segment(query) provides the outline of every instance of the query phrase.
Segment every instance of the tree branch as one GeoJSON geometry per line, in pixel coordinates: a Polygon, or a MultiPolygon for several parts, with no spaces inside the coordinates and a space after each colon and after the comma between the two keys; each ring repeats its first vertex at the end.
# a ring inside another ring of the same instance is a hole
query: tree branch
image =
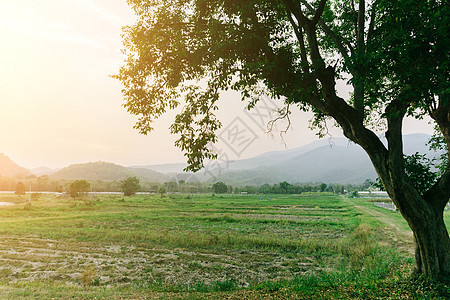
{"type": "Polygon", "coordinates": [[[292,12],[292,13],[295,17],[297,19],[298,23],[301,27],[306,28],[311,22],[303,13],[301,8],[301,4],[299,3],[297,4],[292,2],[294,1],[290,0],[283,0],[283,1],[288,9],[288,10],[292,12]]]}
{"type": "Polygon", "coordinates": [[[304,42],[303,31],[302,27],[298,26],[298,25],[294,20],[291,15],[291,12],[288,12],[288,18],[293,28],[300,46],[300,51],[301,59],[303,63],[302,67],[303,71],[309,73],[309,64],[307,58],[305,43],[304,42]]]}
{"type": "Polygon", "coordinates": [[[442,212],[449,200],[450,196],[450,169],[447,169],[445,173],[439,179],[422,197],[429,203],[437,204],[437,208],[442,212]]]}
{"type": "Polygon", "coordinates": [[[364,37],[365,17],[365,0],[359,0],[358,17],[357,36],[357,50],[358,52],[364,49],[364,37]]]}
{"type": "Polygon", "coordinates": [[[370,20],[367,37],[367,45],[369,45],[371,43],[374,29],[375,24],[376,12],[376,8],[379,2],[379,0],[376,0],[373,4],[371,8],[370,16],[370,20]]]}
{"type": "MultiPolygon", "coordinates": [[[[350,43],[345,42],[343,38],[339,36],[324,22],[322,18],[320,18],[318,23],[327,36],[329,36],[333,41],[336,45],[341,55],[346,59],[350,58],[348,52],[349,50],[352,54],[354,52],[353,48],[350,43]],[[346,45],[348,48],[348,50],[345,47],[346,45]]],[[[310,12],[314,12],[314,10],[312,6],[305,0],[300,0],[301,2],[310,12]]]]}
{"type": "MultiPolygon", "coordinates": [[[[267,133],[270,133],[273,137],[273,129],[276,124],[277,121],[285,119],[288,123],[285,129],[280,131],[280,136],[284,144],[286,144],[284,141],[283,135],[287,133],[291,126],[291,121],[289,117],[290,111],[290,105],[288,102],[287,105],[284,109],[285,110],[282,114],[271,120],[267,123],[267,127],[268,129],[267,133]]],[[[282,110],[278,111],[281,112],[282,112],[282,110]]]]}
{"type": "Polygon", "coordinates": [[[315,13],[313,18],[311,22],[311,25],[314,26],[317,24],[322,15],[324,11],[325,5],[327,1],[328,0],[321,0],[321,1],[317,10],[315,13]]]}

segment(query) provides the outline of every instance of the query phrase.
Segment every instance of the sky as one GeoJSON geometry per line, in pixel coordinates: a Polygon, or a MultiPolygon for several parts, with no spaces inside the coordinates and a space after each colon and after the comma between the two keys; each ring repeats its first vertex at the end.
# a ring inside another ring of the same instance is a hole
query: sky
{"type": "MultiPolygon", "coordinates": [[[[24,167],[31,168],[43,166],[58,168],[75,163],[106,161],[127,166],[157,164],[185,161],[182,152],[174,146],[175,136],[171,135],[168,128],[175,117],[175,112],[168,113],[155,123],[155,131],[145,137],[132,128],[137,118],[126,112],[122,105],[121,84],[109,76],[117,73],[123,61],[121,35],[123,26],[133,24],[135,16],[124,0],[0,0],[0,34],[2,38],[0,50],[0,151],[24,167]]],[[[255,110],[247,112],[237,93],[227,92],[221,96],[218,115],[223,124],[216,149],[220,157],[231,159],[247,158],[269,151],[290,149],[304,145],[318,139],[314,132],[308,129],[310,115],[294,110],[291,116],[292,126],[282,140],[275,129],[272,134],[266,134],[266,123],[273,117],[272,110],[281,104],[268,98],[262,98],[255,110]]],[[[406,120],[404,134],[417,132],[432,133],[432,127],[425,121],[406,120]]],[[[343,136],[338,129],[330,129],[333,137],[343,136]]],[[[345,95],[348,91],[348,87],[341,83],[340,92],[345,95]]],[[[282,130],[284,124],[280,124],[277,129],[282,130]]]]}

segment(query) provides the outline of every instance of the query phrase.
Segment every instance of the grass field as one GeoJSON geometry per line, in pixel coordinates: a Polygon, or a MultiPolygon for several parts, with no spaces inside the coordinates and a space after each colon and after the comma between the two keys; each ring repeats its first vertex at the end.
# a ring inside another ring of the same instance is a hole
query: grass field
{"type": "MultiPolygon", "coordinates": [[[[135,196],[121,200],[119,196],[103,196],[81,200],[45,195],[28,205],[26,198],[6,194],[0,195],[0,202],[15,202],[15,205],[0,208],[0,291],[0,299],[37,298],[124,299],[128,298],[147,299],[361,299],[389,297],[393,299],[418,298],[437,298],[437,292],[428,288],[411,290],[405,284],[413,265],[412,238],[406,224],[398,213],[375,207],[368,199],[348,199],[336,195],[323,193],[279,196],[233,195],[219,196],[203,195],[135,196]]],[[[449,212],[444,216],[450,225],[449,212]]],[[[442,290],[449,287],[437,287],[442,290]]]]}

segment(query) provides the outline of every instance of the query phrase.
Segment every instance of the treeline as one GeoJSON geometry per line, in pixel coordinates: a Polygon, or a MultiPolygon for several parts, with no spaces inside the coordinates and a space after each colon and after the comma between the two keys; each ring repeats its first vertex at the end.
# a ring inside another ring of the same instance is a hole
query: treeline
{"type": "Polygon", "coordinates": [[[300,194],[304,192],[329,192],[337,194],[342,194],[349,193],[354,191],[365,190],[371,186],[370,180],[366,180],[363,184],[359,185],[351,184],[335,184],[317,183],[313,183],[291,184],[285,181],[277,184],[270,185],[266,184],[259,186],[252,186],[250,185],[242,187],[234,187],[233,190],[234,193],[262,194],[300,194]]]}
{"type": "MultiPolygon", "coordinates": [[[[305,183],[291,184],[286,181],[271,185],[265,184],[258,186],[251,185],[235,187],[226,184],[222,182],[209,183],[193,182],[186,182],[182,180],[176,182],[174,181],[162,183],[140,182],[140,192],[165,193],[199,194],[204,193],[267,194],[300,194],[304,192],[329,192],[339,194],[343,194],[361,190],[365,190],[371,186],[371,182],[367,179],[362,185],[348,184],[305,183]]],[[[59,179],[55,179],[45,175],[40,177],[32,176],[21,178],[0,177],[0,191],[15,191],[16,187],[19,182],[24,184],[26,191],[39,192],[67,192],[70,185],[76,180],[59,179]]],[[[91,192],[118,192],[122,191],[122,180],[113,180],[109,181],[101,180],[89,180],[91,192]]]]}
{"type": "MultiPolygon", "coordinates": [[[[67,192],[69,187],[75,180],[63,179],[55,179],[45,175],[37,177],[37,176],[32,175],[25,177],[4,177],[0,176],[0,191],[10,191],[14,192],[18,183],[24,184],[27,192],[31,190],[33,192],[67,192]]],[[[212,186],[209,184],[197,182],[191,183],[187,183],[182,180],[177,182],[154,183],[150,182],[140,182],[140,192],[151,192],[158,193],[162,192],[167,193],[213,193],[212,186]]],[[[90,184],[90,188],[92,192],[118,192],[122,191],[122,186],[123,180],[87,180],[90,184]]]]}

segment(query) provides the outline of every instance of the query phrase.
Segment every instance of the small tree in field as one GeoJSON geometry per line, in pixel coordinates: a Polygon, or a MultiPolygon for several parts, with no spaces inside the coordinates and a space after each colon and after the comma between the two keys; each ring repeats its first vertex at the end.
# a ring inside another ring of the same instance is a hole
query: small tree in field
{"type": "Polygon", "coordinates": [[[214,193],[221,194],[227,193],[228,189],[227,185],[225,183],[221,182],[215,182],[212,187],[214,192],[214,193]]]}
{"type": "Polygon", "coordinates": [[[77,180],[73,182],[69,185],[68,191],[69,194],[72,198],[81,197],[85,195],[89,192],[90,188],[90,184],[88,181],[84,180],[77,180]]]}
{"type": "Polygon", "coordinates": [[[162,198],[163,196],[164,198],[164,196],[167,192],[166,188],[165,186],[161,186],[158,191],[162,198]]]}
{"type": "Polygon", "coordinates": [[[135,177],[130,177],[123,181],[122,180],[121,188],[125,196],[130,196],[136,194],[136,193],[141,187],[139,183],[139,179],[135,177]]]}
{"type": "Polygon", "coordinates": [[[21,195],[25,195],[26,189],[25,184],[23,182],[19,182],[16,184],[15,193],[15,194],[21,196],[21,195]]]}

